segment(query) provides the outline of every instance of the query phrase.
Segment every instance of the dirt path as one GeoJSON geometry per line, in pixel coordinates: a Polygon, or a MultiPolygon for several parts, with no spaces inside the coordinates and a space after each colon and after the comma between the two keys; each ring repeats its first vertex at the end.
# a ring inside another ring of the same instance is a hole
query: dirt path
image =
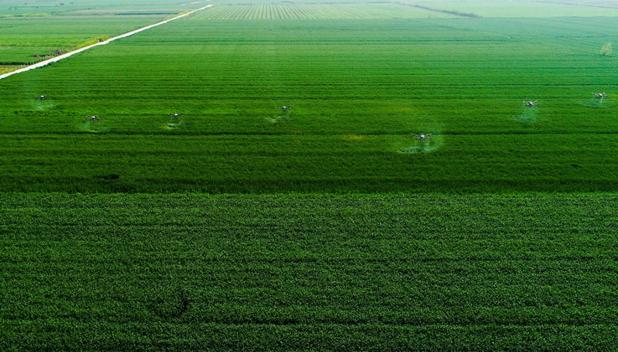
{"type": "Polygon", "coordinates": [[[74,50],[64,54],[27,66],[4,74],[0,74],[0,80],[25,72],[44,67],[53,63],[61,61],[75,55],[99,46],[107,45],[112,42],[132,36],[145,31],[168,23],[188,16],[200,11],[207,9],[214,5],[210,4],[200,8],[184,13],[169,19],[128,32],[94,44],[74,50]]]}

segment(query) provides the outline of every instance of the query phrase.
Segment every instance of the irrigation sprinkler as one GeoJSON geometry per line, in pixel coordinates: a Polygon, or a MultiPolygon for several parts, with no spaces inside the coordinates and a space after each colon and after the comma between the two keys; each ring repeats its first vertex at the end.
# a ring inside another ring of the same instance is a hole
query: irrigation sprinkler
{"type": "Polygon", "coordinates": [[[422,133],[418,134],[413,134],[413,137],[422,144],[431,140],[432,136],[432,134],[426,133],[422,133]]]}
{"type": "Polygon", "coordinates": [[[279,107],[281,113],[276,116],[272,118],[266,118],[266,120],[272,123],[277,123],[284,120],[289,119],[291,115],[291,106],[287,105],[283,105],[279,107]]]}
{"type": "Polygon", "coordinates": [[[421,151],[425,151],[425,150],[429,145],[432,139],[432,134],[428,133],[419,133],[417,134],[412,134],[412,137],[417,140],[418,144],[418,149],[421,151]]]}
{"type": "Polygon", "coordinates": [[[180,118],[181,115],[178,113],[174,113],[170,115],[171,120],[172,119],[176,119],[180,118]]]}
{"type": "Polygon", "coordinates": [[[607,43],[603,45],[600,51],[600,55],[603,56],[607,57],[612,55],[613,51],[613,47],[612,43],[607,43]]]}
{"type": "Polygon", "coordinates": [[[598,92],[594,94],[594,97],[599,100],[603,100],[607,98],[607,94],[604,92],[598,92]]]}

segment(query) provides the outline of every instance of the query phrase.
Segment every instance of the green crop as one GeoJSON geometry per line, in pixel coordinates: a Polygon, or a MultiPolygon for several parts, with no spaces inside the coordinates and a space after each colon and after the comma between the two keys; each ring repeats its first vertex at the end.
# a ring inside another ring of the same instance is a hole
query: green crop
{"type": "MultiPolygon", "coordinates": [[[[519,190],[568,191],[616,190],[618,130],[615,71],[616,59],[598,55],[599,47],[618,34],[618,23],[612,18],[478,18],[404,19],[244,19],[216,20],[235,6],[220,5],[196,15],[83,54],[49,67],[0,81],[3,97],[0,103],[0,191],[130,191],[134,192],[181,191],[231,192],[312,191],[515,191],[519,190]],[[430,133],[435,137],[430,152],[405,153],[416,148],[415,134],[430,133]],[[606,91],[609,97],[601,103],[593,98],[596,91],[606,91]],[[522,104],[526,100],[539,101],[533,112],[522,104]],[[112,183],[100,180],[111,173],[118,176],[112,183]],[[86,120],[93,114],[101,119],[92,125],[86,120]],[[44,102],[35,99],[42,94],[48,97],[44,102]],[[281,106],[292,107],[283,114],[281,106]]],[[[260,6],[239,6],[252,13],[263,13],[260,6]]],[[[371,13],[371,4],[356,10],[371,13]]]]}
{"type": "MultiPolygon", "coordinates": [[[[0,350],[391,351],[426,350],[561,350],[566,351],[613,350],[618,332],[617,249],[618,241],[618,89],[616,56],[607,50],[618,38],[617,10],[600,0],[572,3],[526,1],[430,0],[388,2],[219,0],[210,9],[37,70],[0,80],[0,350]]],[[[59,50],[74,48],[200,6],[202,2],[91,0],[71,2],[7,0],[0,3],[0,74],[59,50]]]]}
{"type": "Polygon", "coordinates": [[[605,350],[613,348],[617,332],[616,249],[618,232],[615,214],[618,198],[611,194],[547,195],[543,194],[497,195],[244,195],[146,195],[1,194],[0,216],[2,277],[0,290],[0,349],[12,347],[41,350],[149,350],[154,349],[195,350],[385,350],[504,349],[605,350]]]}
{"type": "Polygon", "coordinates": [[[12,0],[7,0],[0,3],[0,74],[59,55],[74,49],[95,43],[100,40],[135,29],[173,15],[184,9],[162,1],[131,1],[131,4],[114,0],[90,0],[66,3],[47,0],[41,0],[31,3],[12,0]]]}

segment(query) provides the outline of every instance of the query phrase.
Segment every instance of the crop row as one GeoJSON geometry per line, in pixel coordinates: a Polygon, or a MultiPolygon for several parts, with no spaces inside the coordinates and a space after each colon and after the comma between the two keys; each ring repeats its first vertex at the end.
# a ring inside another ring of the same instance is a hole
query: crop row
{"type": "Polygon", "coordinates": [[[398,4],[338,3],[321,4],[317,3],[274,3],[265,2],[257,4],[218,5],[211,10],[201,15],[212,20],[250,21],[255,20],[335,20],[368,19],[411,18],[442,17],[451,17],[446,15],[398,4]]]}

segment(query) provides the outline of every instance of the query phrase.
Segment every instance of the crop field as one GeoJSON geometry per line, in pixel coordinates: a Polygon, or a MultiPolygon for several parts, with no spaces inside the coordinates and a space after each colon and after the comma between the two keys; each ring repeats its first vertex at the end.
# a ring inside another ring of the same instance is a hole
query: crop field
{"type": "Polygon", "coordinates": [[[617,186],[618,163],[615,154],[618,144],[617,57],[600,54],[602,47],[618,37],[618,21],[611,17],[545,18],[473,18],[337,20],[262,19],[264,6],[249,7],[253,13],[236,20],[215,20],[229,9],[223,5],[201,13],[37,71],[0,81],[3,97],[0,103],[0,172],[1,191],[205,191],[209,192],[334,191],[520,191],[614,191],[617,186]],[[432,133],[432,145],[420,150],[413,134],[432,133]],[[523,100],[538,100],[538,108],[525,108],[523,100]],[[608,99],[594,99],[597,91],[607,92],[608,99]],[[93,114],[101,118],[93,124],[87,118],[93,114]],[[49,98],[43,102],[35,99],[42,94],[49,98]]]}
{"type": "Polygon", "coordinates": [[[541,0],[297,1],[225,0],[208,2],[91,0],[71,2],[9,0],[0,4],[0,74],[32,62],[210,4],[211,8],[42,68],[0,79],[0,350],[398,351],[413,350],[612,350],[618,335],[618,54],[618,2],[607,0],[541,0]]]}
{"type": "Polygon", "coordinates": [[[614,17],[618,16],[618,3],[615,1],[591,0],[593,1],[571,0],[542,0],[492,1],[491,2],[480,0],[422,0],[420,1],[408,1],[403,3],[409,3],[431,8],[463,14],[472,14],[481,17],[515,17],[519,18],[526,17],[542,18],[555,17],[580,17],[584,16],[589,17],[614,17]]]}
{"type": "Polygon", "coordinates": [[[116,0],[92,1],[83,1],[67,3],[46,0],[29,2],[9,0],[0,2],[0,74],[43,60],[74,49],[92,44],[102,39],[138,28],[174,14],[185,9],[180,4],[163,2],[157,3],[141,1],[131,1],[131,5],[116,0]]]}
{"type": "Polygon", "coordinates": [[[410,6],[404,3],[399,4],[385,3],[374,3],[358,5],[352,2],[331,4],[317,3],[276,3],[264,2],[256,4],[234,4],[217,6],[204,14],[204,18],[216,20],[329,20],[366,19],[403,18],[432,18],[453,17],[453,15],[426,10],[410,6]]]}
{"type": "Polygon", "coordinates": [[[618,219],[615,212],[616,194],[574,195],[310,195],[106,195],[6,194],[0,209],[2,279],[0,285],[0,349],[13,347],[40,350],[122,350],[318,350],[478,350],[491,349],[612,350],[618,333],[617,276],[618,219]]]}

